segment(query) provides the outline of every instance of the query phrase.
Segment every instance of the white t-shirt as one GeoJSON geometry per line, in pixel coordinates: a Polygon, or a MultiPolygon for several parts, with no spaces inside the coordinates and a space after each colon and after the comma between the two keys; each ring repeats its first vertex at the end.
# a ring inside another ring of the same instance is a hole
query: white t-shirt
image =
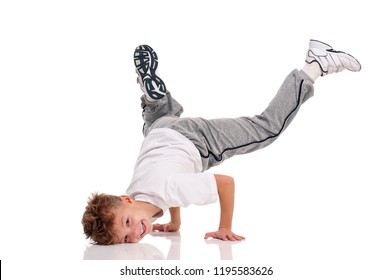
{"type": "Polygon", "coordinates": [[[148,202],[157,206],[164,212],[171,207],[185,207],[191,204],[199,205],[203,205],[215,202],[217,199],[217,188],[214,175],[210,173],[202,173],[202,166],[199,152],[191,141],[181,134],[174,130],[167,128],[158,128],[151,131],[144,140],[135,167],[132,181],[126,192],[129,195],[140,201],[148,202]]]}

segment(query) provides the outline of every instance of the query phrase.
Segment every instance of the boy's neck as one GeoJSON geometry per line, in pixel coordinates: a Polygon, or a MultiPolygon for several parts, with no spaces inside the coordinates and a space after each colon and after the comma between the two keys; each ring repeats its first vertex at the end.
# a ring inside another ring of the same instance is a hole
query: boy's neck
{"type": "Polygon", "coordinates": [[[140,201],[134,201],[135,205],[136,205],[144,210],[147,214],[148,215],[152,218],[155,216],[160,216],[162,213],[162,209],[148,202],[140,201]]]}

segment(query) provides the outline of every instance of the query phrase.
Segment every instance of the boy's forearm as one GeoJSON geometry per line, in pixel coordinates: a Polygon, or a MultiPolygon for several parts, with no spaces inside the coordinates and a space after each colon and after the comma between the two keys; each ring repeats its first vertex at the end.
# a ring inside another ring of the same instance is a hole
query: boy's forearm
{"type": "Polygon", "coordinates": [[[180,207],[171,207],[173,208],[169,208],[169,211],[172,224],[173,223],[180,225],[181,223],[180,207]]]}
{"type": "Polygon", "coordinates": [[[220,219],[219,229],[215,231],[211,232],[206,232],[204,239],[213,238],[220,239],[226,241],[239,241],[245,238],[232,232],[232,222],[234,207],[234,196],[235,186],[233,177],[222,175],[214,175],[215,177],[220,203],[221,212],[220,219]]]}
{"type": "Polygon", "coordinates": [[[220,203],[221,212],[219,228],[223,228],[231,230],[232,226],[232,222],[234,207],[234,202],[235,186],[233,177],[222,175],[215,175],[220,203]]]}

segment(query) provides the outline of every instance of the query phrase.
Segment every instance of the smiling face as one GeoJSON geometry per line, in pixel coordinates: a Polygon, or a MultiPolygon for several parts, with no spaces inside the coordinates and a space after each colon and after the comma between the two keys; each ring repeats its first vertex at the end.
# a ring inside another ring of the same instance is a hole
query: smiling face
{"type": "Polygon", "coordinates": [[[138,206],[134,199],[128,196],[120,196],[121,204],[113,210],[115,216],[113,228],[114,236],[115,234],[116,243],[136,243],[140,241],[144,236],[152,232],[152,225],[149,217],[146,212],[142,208],[138,206]]]}

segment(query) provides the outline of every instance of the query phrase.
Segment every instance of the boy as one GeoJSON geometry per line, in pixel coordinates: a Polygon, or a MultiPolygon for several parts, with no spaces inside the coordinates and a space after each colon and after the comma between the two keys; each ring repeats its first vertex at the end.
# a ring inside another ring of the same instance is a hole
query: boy
{"type": "Polygon", "coordinates": [[[163,231],[178,231],[181,225],[180,208],[191,204],[202,205],[212,203],[219,199],[221,211],[219,229],[205,234],[205,239],[210,237],[225,240],[241,240],[245,238],[231,231],[234,202],[234,179],[229,176],[206,173],[208,169],[221,163],[232,156],[251,152],[262,148],[273,142],[286,128],[291,122],[304,102],[313,95],[313,84],[318,77],[339,72],[345,69],[356,72],[361,70],[361,64],[351,55],[335,50],[329,45],[316,40],[310,40],[305,65],[301,71],[293,70],[284,81],[274,98],[262,114],[251,117],[207,120],[200,118],[180,118],[183,108],[171,95],[157,71],[158,61],[157,55],[151,47],[144,45],[137,47],[134,54],[134,62],[138,76],[137,80],[144,94],[141,98],[144,122],[143,131],[145,138],[135,165],[134,174],[126,195],[116,196],[101,194],[94,194],[89,199],[82,222],[86,236],[98,244],[109,244],[138,242],[147,234],[154,230],[163,231]],[[152,224],[152,221],[161,216],[168,209],[172,220],[166,224],[152,224]]]}

